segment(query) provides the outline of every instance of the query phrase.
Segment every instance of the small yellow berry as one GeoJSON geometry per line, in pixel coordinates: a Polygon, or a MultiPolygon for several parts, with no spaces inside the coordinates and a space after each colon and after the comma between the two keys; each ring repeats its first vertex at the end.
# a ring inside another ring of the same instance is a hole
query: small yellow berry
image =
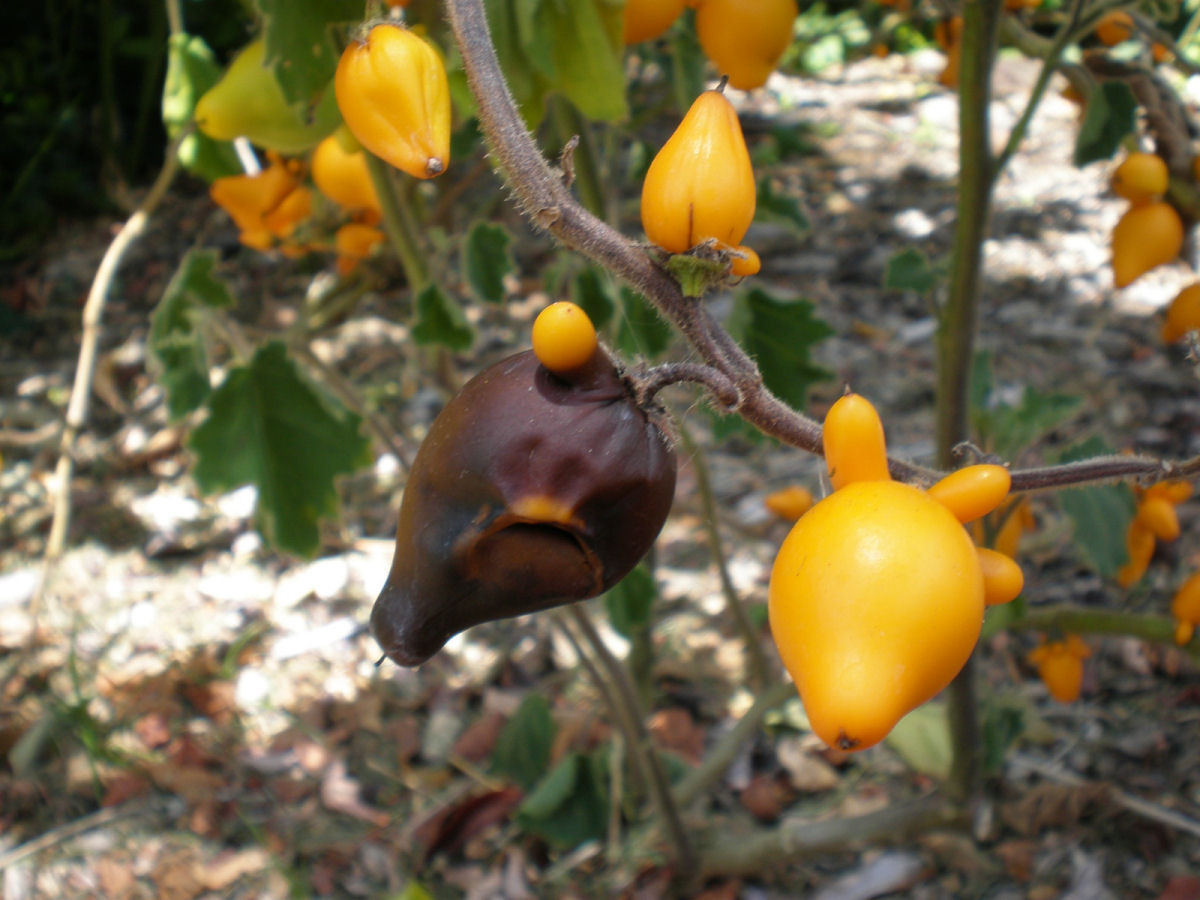
{"type": "Polygon", "coordinates": [[[559,301],[543,309],[536,318],[532,330],[532,344],[535,355],[545,368],[557,374],[567,374],[583,367],[594,355],[598,344],[595,328],[582,308],[568,301],[559,301]]]}

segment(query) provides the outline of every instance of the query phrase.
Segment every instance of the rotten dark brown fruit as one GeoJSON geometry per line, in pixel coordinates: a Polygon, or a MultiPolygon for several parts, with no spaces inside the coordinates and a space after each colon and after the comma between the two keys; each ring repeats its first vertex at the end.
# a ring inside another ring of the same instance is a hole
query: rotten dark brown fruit
{"type": "Polygon", "coordinates": [[[469,381],[436,418],[414,462],[401,503],[392,569],[371,613],[371,631],[389,658],[403,666],[417,666],[438,651],[451,636],[473,625],[593,597],[614,586],[646,554],[661,529],[672,503],[677,465],[669,439],[634,396],[603,350],[598,349],[590,363],[567,378],[549,372],[529,350],[500,361],[469,381]]]}

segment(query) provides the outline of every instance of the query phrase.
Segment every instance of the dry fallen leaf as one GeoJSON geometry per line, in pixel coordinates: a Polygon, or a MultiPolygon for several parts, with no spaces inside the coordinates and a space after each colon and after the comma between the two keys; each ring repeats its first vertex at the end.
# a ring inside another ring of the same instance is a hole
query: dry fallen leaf
{"type": "Polygon", "coordinates": [[[330,763],[321,782],[320,795],[323,804],[329,809],[367,822],[378,827],[383,827],[390,823],[390,816],[385,812],[373,808],[361,801],[359,782],[350,776],[344,761],[338,757],[330,763]]]}
{"type": "Polygon", "coordinates": [[[435,811],[413,829],[413,840],[423,848],[426,861],[439,852],[452,853],[462,848],[470,839],[496,823],[506,821],[523,797],[523,792],[518,788],[510,786],[499,790],[489,791],[443,807],[435,811]]]}
{"type": "Polygon", "coordinates": [[[200,882],[210,891],[224,891],[244,876],[265,870],[271,865],[271,858],[263,848],[253,848],[241,851],[229,851],[213,859],[198,865],[197,875],[200,882]]]}
{"type": "Polygon", "coordinates": [[[665,750],[672,751],[692,764],[698,764],[704,754],[705,730],[698,725],[690,712],[685,709],[676,707],[656,711],[649,722],[649,730],[655,744],[665,750]]]}
{"type": "Polygon", "coordinates": [[[473,763],[481,763],[489,757],[507,720],[503,714],[494,711],[486,713],[466,728],[453,745],[451,753],[473,763]]]}

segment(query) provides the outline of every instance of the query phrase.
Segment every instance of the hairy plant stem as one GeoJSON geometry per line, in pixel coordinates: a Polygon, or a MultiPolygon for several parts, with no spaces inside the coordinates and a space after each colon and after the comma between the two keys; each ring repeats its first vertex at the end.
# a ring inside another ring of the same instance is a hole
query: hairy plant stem
{"type": "Polygon", "coordinates": [[[762,640],[746,612],[728,569],[724,544],[719,530],[718,513],[708,468],[702,449],[695,442],[683,422],[676,420],[675,425],[683,447],[691,459],[696,478],[696,489],[702,504],[702,522],[714,563],[717,569],[723,595],[728,609],[748,655],[749,682],[758,691],[775,680],[777,674],[762,647],[762,640]]]}
{"type": "Polygon", "coordinates": [[[674,852],[674,862],[680,872],[691,874],[697,869],[694,849],[670,789],[669,783],[645,725],[643,712],[634,687],[624,666],[610,651],[580,604],[572,604],[566,608],[566,614],[574,623],[590,647],[611,688],[612,708],[630,744],[629,750],[642,774],[674,852]]]}
{"type": "MultiPolygon", "coordinates": [[[[607,269],[646,296],[665,318],[675,325],[707,364],[731,381],[740,398],[737,412],[749,423],[786,444],[820,455],[822,451],[820,424],[787,406],[764,386],[755,363],[713,318],[704,303],[683,297],[677,283],[644,249],[582,208],[544,158],[524,124],[505,81],[490,36],[481,0],[447,0],[446,6],[485,135],[498,168],[506,178],[516,200],[533,224],[551,233],[558,241],[607,269]]],[[[1013,473],[1014,491],[1090,483],[1085,469],[1061,473],[1048,467],[1027,478],[1019,470],[1013,473]]],[[[924,486],[934,483],[941,473],[903,460],[889,459],[889,470],[895,479],[924,486]]],[[[1184,463],[1160,462],[1156,464],[1163,474],[1200,471],[1199,457],[1184,463]]],[[[968,59],[964,45],[963,77],[978,77],[982,61],[968,59]]],[[[996,13],[993,8],[986,14],[988,40],[994,42],[996,13]]],[[[978,259],[970,282],[978,282],[978,259]]],[[[1105,479],[1122,477],[1110,469],[1105,479]]],[[[989,164],[981,174],[991,174],[989,164]]]]}
{"type": "MultiPolygon", "coordinates": [[[[938,368],[936,445],[938,466],[950,469],[955,463],[954,448],[968,437],[970,373],[976,328],[982,270],[982,251],[988,223],[995,170],[990,145],[991,75],[996,45],[996,30],[1001,8],[1000,0],[965,0],[963,14],[959,106],[959,189],[956,225],[947,298],[941,311],[937,341],[938,368]]],[[[970,659],[948,689],[951,731],[954,745],[954,761],[950,782],[953,794],[969,803],[977,797],[981,784],[974,660],[970,659]]]]}

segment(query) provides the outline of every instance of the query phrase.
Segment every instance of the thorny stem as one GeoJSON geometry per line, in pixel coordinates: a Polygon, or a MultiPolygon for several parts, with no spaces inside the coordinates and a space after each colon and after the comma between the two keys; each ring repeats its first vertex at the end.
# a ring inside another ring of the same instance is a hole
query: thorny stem
{"type": "Polygon", "coordinates": [[[675,422],[683,446],[691,459],[696,478],[696,488],[701,501],[703,526],[718,573],[723,595],[749,657],[750,680],[753,687],[760,690],[774,679],[773,668],[762,648],[762,641],[746,611],[728,570],[726,553],[719,529],[717,508],[707,464],[702,451],[696,444],[682,422],[675,422]]]}
{"type": "MultiPolygon", "coordinates": [[[[948,296],[940,315],[937,343],[938,370],[936,447],[939,467],[948,468],[954,465],[954,448],[968,437],[970,370],[974,345],[982,271],[982,250],[989,217],[994,177],[989,114],[991,98],[991,77],[1000,7],[1000,0],[965,0],[963,12],[959,106],[959,192],[948,296]]],[[[954,754],[950,785],[958,799],[972,803],[981,789],[981,776],[974,662],[971,658],[948,687],[948,707],[954,754]]]]}
{"type": "Polygon", "coordinates": [[[711,366],[692,363],[665,363],[638,374],[634,379],[638,402],[643,405],[650,403],[661,390],[673,384],[682,383],[696,383],[706,387],[717,404],[730,412],[735,411],[738,404],[738,393],[735,385],[727,376],[711,366]]]}
{"type": "Polygon", "coordinates": [[[644,722],[643,713],[627,671],[604,643],[585,610],[578,604],[571,604],[566,611],[592,649],[613,690],[614,711],[624,719],[631,743],[630,752],[639,759],[646,783],[666,830],[668,838],[674,848],[675,862],[680,872],[691,874],[697,869],[694,849],[670,789],[669,783],[644,722]]]}
{"type": "MultiPolygon", "coordinates": [[[[640,292],[688,339],[705,363],[731,379],[740,396],[739,414],[748,422],[781,442],[818,455],[822,453],[820,424],[790,408],[765,387],[753,361],[711,317],[705,304],[683,297],[676,282],[642,248],[582,208],[543,157],[520,117],[496,57],[481,0],[447,0],[447,9],[477,106],[481,125],[498,168],[507,179],[517,202],[535,225],[550,232],[560,242],[611,271],[640,292]]],[[[1072,466],[1013,471],[1013,491],[1089,484],[1098,479],[1089,468],[1072,466]]],[[[1199,457],[1184,463],[1133,461],[1126,470],[1106,465],[1098,475],[1099,481],[1130,477],[1175,478],[1200,473],[1199,457]]],[[[942,473],[904,460],[889,459],[889,470],[895,479],[921,485],[931,485],[942,473]]],[[[964,78],[971,69],[964,51],[964,78]]]]}

